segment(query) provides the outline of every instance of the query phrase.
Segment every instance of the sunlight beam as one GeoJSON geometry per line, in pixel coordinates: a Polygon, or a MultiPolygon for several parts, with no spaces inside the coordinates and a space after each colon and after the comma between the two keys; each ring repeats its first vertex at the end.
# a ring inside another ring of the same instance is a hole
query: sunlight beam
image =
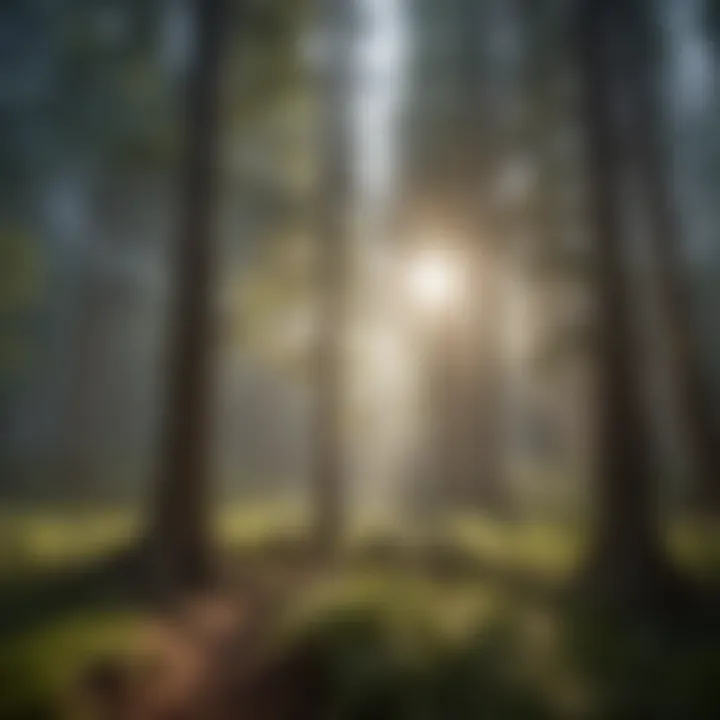
{"type": "Polygon", "coordinates": [[[445,312],[457,303],[461,291],[462,281],[462,272],[455,259],[450,253],[439,250],[425,250],[412,260],[409,268],[407,281],[410,297],[419,310],[425,313],[434,315],[445,312]]]}

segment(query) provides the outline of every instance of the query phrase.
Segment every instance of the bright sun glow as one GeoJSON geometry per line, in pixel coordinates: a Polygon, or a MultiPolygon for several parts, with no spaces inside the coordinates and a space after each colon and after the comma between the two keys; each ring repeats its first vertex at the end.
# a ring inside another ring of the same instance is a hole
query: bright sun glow
{"type": "Polygon", "coordinates": [[[461,280],[459,267],[452,256],[438,250],[431,251],[427,250],[413,260],[409,270],[408,284],[412,298],[424,311],[439,312],[444,310],[455,302],[460,289],[461,280]]]}

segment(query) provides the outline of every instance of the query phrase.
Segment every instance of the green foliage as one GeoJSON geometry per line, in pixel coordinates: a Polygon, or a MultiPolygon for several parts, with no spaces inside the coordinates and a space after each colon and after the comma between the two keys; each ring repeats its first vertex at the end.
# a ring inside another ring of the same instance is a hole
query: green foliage
{"type": "Polygon", "coordinates": [[[137,535],[137,516],[129,510],[64,510],[52,509],[42,510],[37,508],[32,510],[20,510],[6,509],[0,512],[0,588],[9,580],[16,583],[19,578],[67,570],[109,555],[125,546],[137,535]]]}
{"type": "Polygon", "coordinates": [[[394,575],[342,578],[311,612],[302,614],[282,651],[290,657],[301,658],[321,676],[327,693],[315,716],[325,718],[532,718],[555,717],[546,689],[550,647],[540,649],[530,626],[514,607],[511,597],[487,584],[432,583],[419,577],[394,575]]]}
{"type": "Polygon", "coordinates": [[[327,692],[323,706],[318,708],[318,717],[367,718],[400,718],[481,717],[488,713],[492,717],[546,717],[542,699],[531,686],[522,690],[516,677],[518,666],[509,661],[508,653],[517,640],[514,629],[502,616],[495,602],[488,602],[487,593],[459,588],[440,588],[417,579],[378,576],[364,579],[360,576],[339,582],[332,595],[305,615],[286,641],[285,654],[311,661],[327,692]]]}
{"type": "Polygon", "coordinates": [[[3,644],[0,648],[0,718],[53,718],[69,716],[73,688],[82,672],[99,657],[129,653],[137,642],[138,617],[128,612],[84,612],[78,615],[67,617],[22,637],[3,644]]]}
{"type": "MultiPolygon", "coordinates": [[[[403,561],[401,552],[389,566],[373,553],[376,562],[359,562],[363,548],[383,548],[386,558],[399,539],[391,534],[377,541],[365,533],[329,578],[294,589],[289,611],[273,636],[270,655],[290,673],[287,693],[320,679],[323,692],[313,699],[313,718],[420,720],[478,718],[693,718],[715,717],[720,706],[719,624],[705,617],[665,625],[639,622],[629,625],[581,609],[558,597],[537,595],[492,567],[515,569],[517,577],[534,574],[558,588],[577,554],[581,538],[577,529],[549,525],[511,525],[463,517],[450,529],[452,538],[436,558],[444,558],[442,576],[422,564],[403,561]],[[462,563],[449,563],[453,554],[465,557],[462,563]]],[[[32,583],[16,562],[0,566],[0,613],[7,630],[14,599],[21,598],[24,611],[34,605],[45,613],[0,638],[0,717],[57,717],[81,671],[102,656],[134,654],[142,620],[108,585],[111,576],[97,574],[91,567],[131,535],[132,515],[120,512],[73,515],[47,511],[0,517],[3,548],[23,548],[24,563],[34,566],[32,583]],[[86,577],[79,585],[77,570],[86,577]]],[[[267,572],[285,562],[301,568],[304,519],[295,507],[226,508],[221,519],[221,536],[241,553],[239,563],[267,572]]],[[[680,557],[696,568],[696,550],[717,539],[717,531],[683,524],[672,535],[680,557]]]]}
{"type": "Polygon", "coordinates": [[[244,129],[258,121],[262,121],[268,110],[281,98],[294,91],[303,81],[303,64],[301,56],[301,37],[308,19],[310,4],[305,0],[271,0],[267,2],[250,2],[238,7],[232,30],[232,38],[236,42],[229,42],[226,76],[233,79],[227,99],[228,123],[233,130],[244,129]]]}
{"type": "Polygon", "coordinates": [[[528,597],[499,589],[493,602],[487,602],[492,583],[479,583],[471,587],[445,582],[432,588],[387,576],[371,581],[371,593],[351,580],[349,589],[305,618],[283,651],[299,664],[313,668],[328,692],[314,716],[324,718],[578,718],[714,718],[720,708],[720,660],[717,649],[720,628],[706,619],[693,625],[692,618],[671,626],[638,622],[630,626],[565,605],[540,606],[528,597]],[[471,599],[465,622],[448,632],[463,600],[471,599]]]}

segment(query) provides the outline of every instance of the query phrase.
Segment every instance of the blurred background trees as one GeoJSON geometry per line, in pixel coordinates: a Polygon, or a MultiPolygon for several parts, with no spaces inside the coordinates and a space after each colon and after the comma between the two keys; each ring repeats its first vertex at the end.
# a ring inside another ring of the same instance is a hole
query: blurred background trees
{"type": "Polygon", "coordinates": [[[176,200],[185,149],[185,89],[200,52],[197,8],[191,2],[63,2],[49,6],[39,2],[15,3],[2,10],[2,315],[3,491],[9,498],[150,504],[152,468],[165,453],[167,495],[179,506],[181,475],[204,476],[180,525],[186,530],[207,496],[283,499],[315,508],[318,534],[334,546],[341,526],[371,507],[407,520],[412,502],[507,517],[601,515],[607,542],[645,554],[661,520],[694,509],[712,515],[718,494],[714,454],[720,359],[714,333],[718,263],[715,210],[717,97],[712,80],[718,62],[716,4],[705,0],[635,0],[631,3],[549,2],[333,2],[313,9],[308,2],[230,2],[223,22],[227,48],[218,73],[218,160],[207,178],[186,194],[217,205],[217,279],[203,281],[194,259],[186,272],[203,305],[197,338],[216,326],[216,342],[188,340],[183,351],[165,350],[172,327],[192,335],[189,308],[174,323],[175,253],[202,202],[176,200]],[[430,320],[408,295],[404,278],[415,254],[430,244],[450,251],[462,267],[463,287],[455,303],[430,320]],[[201,474],[185,456],[202,437],[202,411],[164,410],[163,386],[180,363],[206,366],[204,391],[178,380],[174,394],[190,393],[208,407],[209,436],[201,474]],[[593,400],[593,367],[602,364],[613,392],[593,400]],[[191,440],[162,440],[173,417],[191,440]],[[585,38],[578,49],[578,17],[594,16],[585,38]],[[442,434],[442,469],[428,459],[442,434]],[[431,476],[426,501],[420,501],[423,474],[431,476]],[[597,493],[588,492],[598,466],[597,493]],[[606,440],[593,450],[595,430],[606,440]]]}
{"type": "Polygon", "coordinates": [[[175,661],[194,645],[212,687],[256,671],[269,701],[306,700],[317,669],[344,716],[511,717],[709,717],[717,715],[718,423],[720,396],[720,255],[718,242],[720,2],[713,0],[79,0],[18,0],[0,5],[0,635],[17,643],[0,653],[0,716],[8,687],[35,700],[40,677],[71,673],[64,654],[108,623],[125,635],[118,613],[145,614],[153,585],[168,599],[143,641],[160,636],[175,661]],[[289,605],[300,607],[299,635],[273,647],[271,673],[253,653],[279,628],[289,605]],[[42,669],[22,683],[15,656],[42,669]]]}

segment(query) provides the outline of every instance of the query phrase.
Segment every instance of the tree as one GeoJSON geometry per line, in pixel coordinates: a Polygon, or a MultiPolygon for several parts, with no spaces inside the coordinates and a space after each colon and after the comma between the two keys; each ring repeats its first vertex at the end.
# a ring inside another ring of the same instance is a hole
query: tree
{"type": "Polygon", "coordinates": [[[652,4],[647,0],[628,0],[626,8],[628,44],[633,54],[626,75],[628,86],[627,96],[635,100],[633,132],[634,144],[650,217],[652,238],[662,305],[668,331],[670,356],[675,384],[679,392],[698,478],[697,507],[714,514],[720,513],[720,482],[719,471],[720,425],[712,386],[703,354],[693,312],[685,259],[680,246],[680,226],[675,199],[670,186],[668,152],[663,125],[664,113],[658,98],[657,78],[659,65],[657,53],[659,42],[651,14],[652,4]]]}
{"type": "Polygon", "coordinates": [[[465,184],[465,214],[468,231],[469,274],[470,358],[470,393],[466,456],[469,499],[476,509],[485,512],[506,513],[509,505],[509,492],[504,471],[506,376],[504,365],[503,323],[508,311],[501,272],[507,264],[515,228],[513,220],[517,208],[511,207],[500,196],[499,188],[505,167],[513,161],[518,130],[521,124],[515,94],[518,90],[512,59],[508,59],[490,40],[491,34],[500,31],[497,26],[515,21],[505,14],[514,11],[504,3],[489,3],[478,12],[478,4],[465,2],[458,20],[464,44],[461,71],[466,85],[463,89],[469,145],[473,150],[466,155],[469,164],[461,174],[461,182],[465,184]],[[503,83],[497,83],[496,76],[503,76],[503,83]],[[482,195],[473,192],[479,185],[482,195]],[[478,38],[478,28],[484,29],[478,38]]]}
{"type": "Polygon", "coordinates": [[[662,550],[649,425],[643,401],[643,376],[637,360],[641,354],[633,310],[633,292],[624,260],[628,226],[623,216],[622,194],[631,139],[623,125],[623,110],[626,106],[621,79],[627,69],[618,39],[624,37],[626,0],[584,0],[578,10],[578,58],[582,77],[583,121],[586,132],[590,200],[595,244],[598,327],[599,386],[598,391],[598,460],[591,555],[586,569],[588,581],[607,599],[625,606],[658,602],[660,592],[670,588],[669,575],[662,550]]]}
{"type": "Polygon", "coordinates": [[[210,399],[211,394],[213,257],[218,177],[217,159],[221,35],[224,21],[223,0],[196,0],[194,4],[197,35],[193,66],[190,70],[186,112],[185,158],[181,173],[182,186],[179,209],[179,243],[175,270],[177,295],[171,327],[172,337],[168,361],[169,383],[162,452],[162,465],[152,514],[151,538],[154,566],[164,589],[189,590],[201,588],[211,580],[211,538],[208,478],[210,399]]]}
{"type": "Polygon", "coordinates": [[[317,310],[317,335],[314,367],[316,397],[313,439],[312,498],[316,549],[323,555],[331,554],[338,544],[342,521],[342,490],[344,482],[343,421],[345,413],[345,379],[344,346],[348,276],[348,234],[350,182],[348,95],[350,62],[347,44],[353,18],[351,0],[325,0],[322,19],[327,51],[321,71],[321,102],[325,103],[321,115],[323,146],[321,150],[320,195],[318,199],[317,310]]]}

